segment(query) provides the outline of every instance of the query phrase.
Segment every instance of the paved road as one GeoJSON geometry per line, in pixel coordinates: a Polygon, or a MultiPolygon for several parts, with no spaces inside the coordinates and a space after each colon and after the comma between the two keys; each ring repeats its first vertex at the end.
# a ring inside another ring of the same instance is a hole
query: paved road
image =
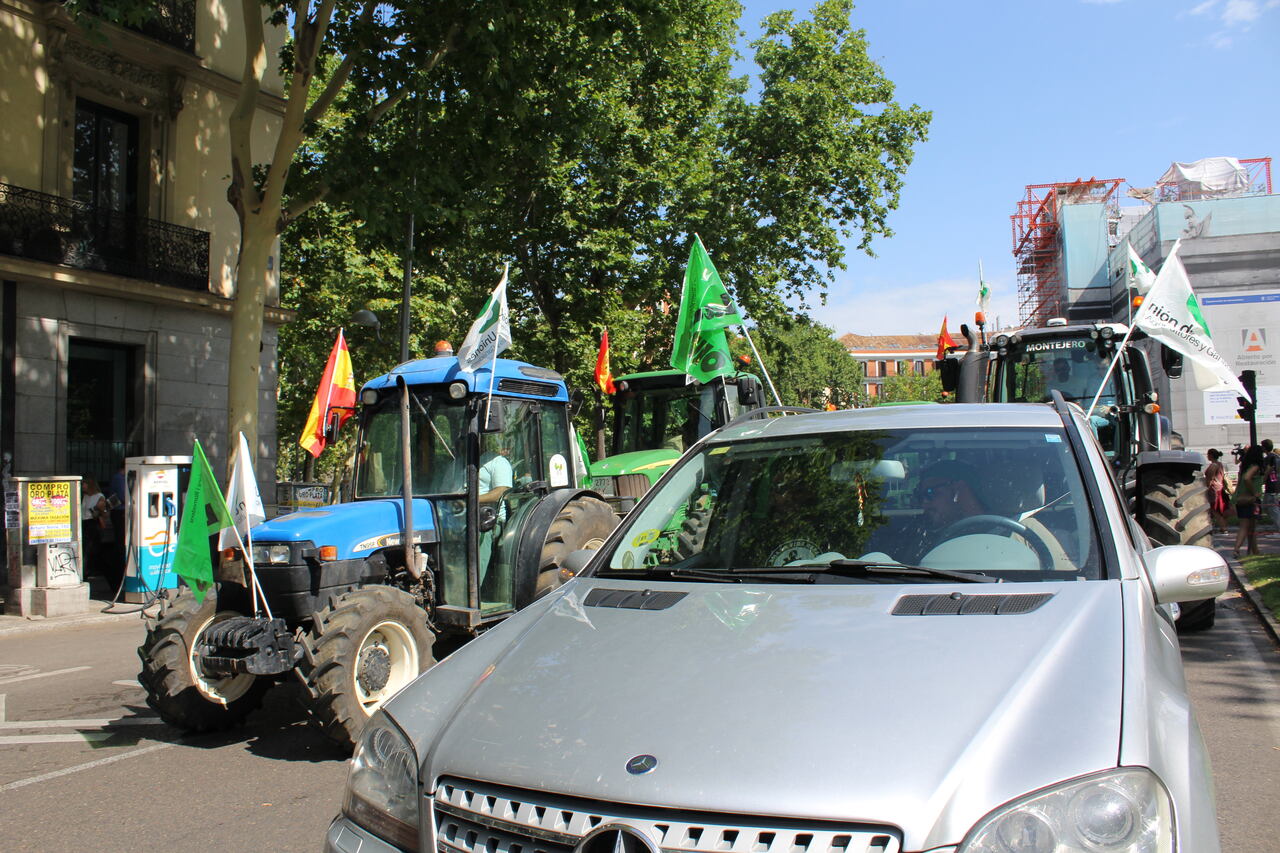
{"type": "MultiPolygon", "coordinates": [[[[185,737],[153,718],[135,681],[142,624],[132,621],[0,636],[0,851],[179,851],[205,849],[225,851],[315,851],[338,805],[345,776],[344,758],[305,723],[292,685],[274,690],[246,728],[232,735],[185,737]]],[[[1237,593],[1222,600],[1216,629],[1184,638],[1183,647],[1189,686],[1214,764],[1223,850],[1280,851],[1280,653],[1237,593]]]]}
{"type": "Polygon", "coordinates": [[[134,650],[144,634],[139,620],[0,636],[0,803],[0,849],[7,851],[179,851],[205,849],[236,851],[316,851],[339,804],[345,777],[345,758],[306,724],[290,685],[272,691],[263,710],[252,716],[247,727],[233,735],[184,737],[152,716],[136,680],[138,661],[134,650]]]}

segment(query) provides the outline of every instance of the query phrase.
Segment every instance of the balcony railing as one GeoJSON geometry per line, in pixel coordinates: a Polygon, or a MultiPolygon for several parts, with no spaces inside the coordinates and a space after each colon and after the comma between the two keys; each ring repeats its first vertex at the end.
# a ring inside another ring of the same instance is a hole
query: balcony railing
{"type": "MultiPolygon", "coordinates": [[[[151,0],[152,10],[148,18],[138,26],[126,25],[126,27],[156,40],[189,52],[194,52],[196,8],[194,0],[151,0]]],[[[101,4],[98,0],[92,0],[84,5],[88,12],[100,14],[101,4]]]]}
{"type": "Polygon", "coordinates": [[[0,182],[0,253],[79,269],[96,270],[194,291],[209,290],[209,233],[167,223],[141,218],[0,182]]]}

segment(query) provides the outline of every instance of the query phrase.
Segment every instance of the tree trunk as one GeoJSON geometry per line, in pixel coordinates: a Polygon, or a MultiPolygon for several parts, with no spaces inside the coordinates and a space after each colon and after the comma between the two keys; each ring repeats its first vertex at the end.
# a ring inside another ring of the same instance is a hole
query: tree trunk
{"type": "Polygon", "coordinates": [[[258,406],[261,383],[261,355],[265,301],[272,272],[268,270],[267,263],[276,237],[275,226],[278,217],[254,216],[245,216],[242,226],[242,243],[236,271],[236,291],[233,304],[227,392],[228,412],[228,443],[234,442],[238,431],[243,431],[251,449],[257,449],[258,406]]]}

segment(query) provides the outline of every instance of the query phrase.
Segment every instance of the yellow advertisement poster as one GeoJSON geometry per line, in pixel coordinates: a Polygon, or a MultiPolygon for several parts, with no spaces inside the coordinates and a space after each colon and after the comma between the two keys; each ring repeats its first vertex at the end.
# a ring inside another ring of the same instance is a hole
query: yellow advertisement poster
{"type": "Polygon", "coordinates": [[[74,514],[71,498],[72,484],[68,482],[32,482],[27,484],[28,545],[73,541],[74,514]]]}

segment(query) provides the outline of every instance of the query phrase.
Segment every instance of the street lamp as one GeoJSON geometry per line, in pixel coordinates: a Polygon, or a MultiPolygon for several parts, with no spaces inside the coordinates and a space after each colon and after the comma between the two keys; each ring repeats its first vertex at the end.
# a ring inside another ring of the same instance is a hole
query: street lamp
{"type": "Polygon", "coordinates": [[[361,309],[352,314],[352,322],[357,325],[374,328],[375,338],[380,342],[380,321],[376,314],[367,309],[361,309]]]}

